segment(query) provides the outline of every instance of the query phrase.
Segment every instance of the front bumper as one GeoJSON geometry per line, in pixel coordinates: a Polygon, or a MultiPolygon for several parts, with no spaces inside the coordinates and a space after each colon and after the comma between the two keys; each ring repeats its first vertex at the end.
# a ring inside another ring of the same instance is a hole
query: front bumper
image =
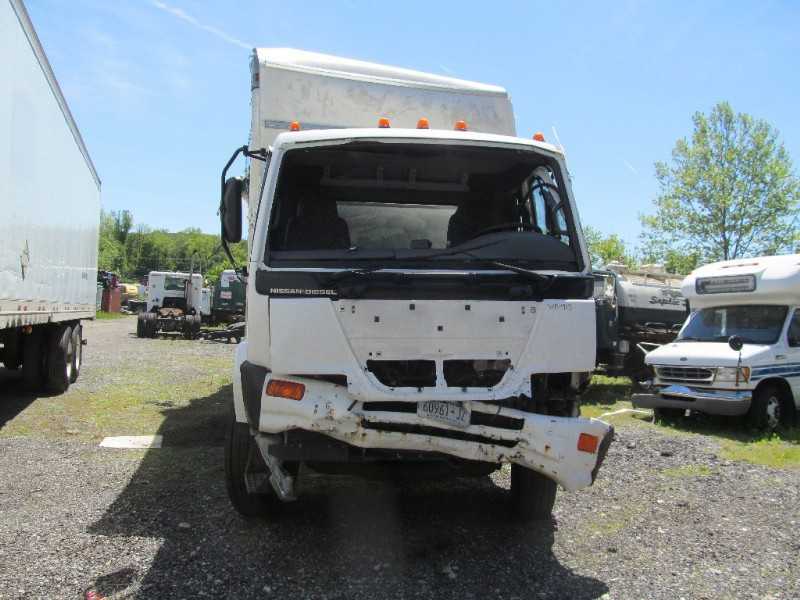
{"type": "Polygon", "coordinates": [[[271,374],[264,368],[245,362],[241,364],[242,398],[246,416],[252,428],[264,434],[276,434],[296,429],[320,433],[359,448],[440,453],[469,460],[497,463],[516,463],[546,475],[568,490],[575,490],[592,484],[613,437],[613,427],[603,421],[592,419],[559,417],[528,413],[508,407],[480,402],[466,402],[473,414],[472,424],[462,428],[432,421],[416,415],[416,402],[359,402],[350,396],[346,387],[322,381],[299,377],[289,378],[306,385],[305,394],[300,401],[268,396],[264,393],[271,374]],[[578,449],[578,440],[582,433],[594,436],[600,441],[593,453],[578,449]]]}
{"type": "Polygon", "coordinates": [[[686,409],[711,414],[729,416],[739,416],[744,414],[749,410],[753,392],[749,390],[721,390],[674,385],[669,385],[652,393],[632,394],[632,405],[637,408],[669,408],[685,410],[686,409]]]}

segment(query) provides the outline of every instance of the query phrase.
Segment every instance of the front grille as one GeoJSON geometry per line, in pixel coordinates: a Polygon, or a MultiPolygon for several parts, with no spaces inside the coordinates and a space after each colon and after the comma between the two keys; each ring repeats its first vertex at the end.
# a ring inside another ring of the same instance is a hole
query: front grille
{"type": "Polygon", "coordinates": [[[436,362],[431,360],[368,360],[366,364],[368,370],[384,385],[391,387],[434,387],[436,383],[436,362]]]}
{"type": "Polygon", "coordinates": [[[656,372],[659,378],[663,381],[669,381],[691,383],[701,383],[706,382],[710,383],[713,379],[714,373],[713,369],[697,367],[685,367],[664,366],[656,368],[656,372]]]}

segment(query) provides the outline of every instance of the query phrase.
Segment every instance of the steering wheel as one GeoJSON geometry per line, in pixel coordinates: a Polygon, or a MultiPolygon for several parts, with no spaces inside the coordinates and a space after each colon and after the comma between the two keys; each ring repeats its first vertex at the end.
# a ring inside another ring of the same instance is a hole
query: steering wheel
{"type": "Polygon", "coordinates": [[[470,239],[476,238],[486,234],[498,231],[514,229],[520,229],[528,231],[533,231],[541,233],[540,228],[530,223],[514,222],[508,222],[502,223],[481,230],[472,236],[470,239]]]}

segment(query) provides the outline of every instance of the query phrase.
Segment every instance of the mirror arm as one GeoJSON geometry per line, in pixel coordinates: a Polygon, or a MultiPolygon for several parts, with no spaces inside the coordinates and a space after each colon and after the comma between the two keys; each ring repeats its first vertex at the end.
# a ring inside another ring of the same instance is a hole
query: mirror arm
{"type": "MultiPolygon", "coordinates": [[[[224,201],[224,195],[226,178],[228,170],[240,154],[242,154],[250,158],[266,162],[270,151],[264,148],[256,150],[249,150],[248,146],[245,145],[236,149],[225,165],[221,174],[221,184],[220,205],[218,211],[218,215],[224,219],[225,210],[224,201]]],[[[239,268],[226,241],[223,236],[221,240],[221,245],[235,271],[242,273],[246,278],[247,274],[246,267],[239,268]]]]}

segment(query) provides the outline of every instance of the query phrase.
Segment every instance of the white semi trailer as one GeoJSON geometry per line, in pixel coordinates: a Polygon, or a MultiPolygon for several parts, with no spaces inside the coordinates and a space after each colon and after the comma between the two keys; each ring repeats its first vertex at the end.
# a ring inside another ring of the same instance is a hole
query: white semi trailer
{"type": "Polygon", "coordinates": [[[243,181],[225,175],[239,152],[250,157],[249,215],[250,223],[246,321],[248,336],[237,348],[234,372],[234,406],[225,453],[227,485],[233,506],[244,515],[256,515],[295,498],[299,465],[327,473],[399,461],[481,475],[511,462],[511,498],[521,517],[549,517],[559,484],[570,491],[592,484],[613,436],[613,428],[600,420],[579,418],[576,395],[595,365],[595,311],[591,268],[562,152],[541,137],[517,138],[509,95],[502,88],[373,64],[283,49],[258,49],[252,59],[252,124],[249,146],[238,149],[223,171],[221,213],[224,244],[241,240],[243,181]]]}
{"type": "Polygon", "coordinates": [[[95,306],[100,205],[100,180],[24,6],[20,0],[0,0],[0,50],[4,87],[0,97],[0,274],[0,360],[7,369],[22,369],[23,380],[31,388],[62,392],[77,379],[81,365],[83,338],[81,320],[95,318],[95,306]]]}

